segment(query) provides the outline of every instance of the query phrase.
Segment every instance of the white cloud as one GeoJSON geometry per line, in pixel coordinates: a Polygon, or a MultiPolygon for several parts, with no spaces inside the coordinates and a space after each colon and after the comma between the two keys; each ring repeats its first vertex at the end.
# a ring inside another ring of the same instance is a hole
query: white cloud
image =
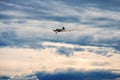
{"type": "Polygon", "coordinates": [[[18,17],[28,17],[30,15],[28,14],[27,14],[21,11],[13,10],[7,10],[5,11],[1,11],[0,14],[11,16],[18,17]]]}
{"type": "Polygon", "coordinates": [[[104,41],[109,40],[120,40],[120,38],[118,36],[120,35],[120,31],[118,29],[112,30],[114,29],[102,28],[104,29],[100,29],[93,34],[93,37],[94,41],[106,40],[104,41]]]}
{"type": "Polygon", "coordinates": [[[120,18],[120,12],[116,11],[106,10],[105,9],[101,9],[94,7],[89,7],[85,9],[83,14],[85,14],[83,15],[87,17],[90,18],[88,17],[93,18],[98,18],[96,17],[101,18],[99,17],[104,18],[117,20],[120,20],[119,16],[120,18]]]}
{"type": "MultiPolygon", "coordinates": [[[[120,36],[120,31],[116,29],[102,28],[92,27],[88,25],[82,25],[75,23],[63,23],[55,21],[47,21],[43,20],[45,21],[33,20],[27,20],[25,19],[24,23],[16,23],[18,22],[22,19],[13,19],[11,20],[9,20],[9,24],[5,24],[4,21],[1,21],[0,33],[4,32],[8,32],[8,34],[10,30],[11,31],[17,35],[13,38],[17,38],[16,37],[22,41],[22,39],[24,39],[34,41],[37,43],[38,43],[42,40],[41,39],[49,41],[49,40],[67,42],[71,42],[75,43],[78,42],[82,42],[80,43],[79,43],[80,45],[83,41],[84,44],[85,42],[85,40],[88,41],[89,41],[89,44],[97,45],[108,46],[118,46],[118,44],[119,43],[115,42],[120,40],[119,34],[120,36]],[[53,34],[55,33],[51,30],[58,28],[61,28],[61,26],[65,26],[65,28],[69,30],[69,29],[73,31],[69,32],[66,32],[57,34],[53,34]],[[102,41],[106,41],[106,43],[102,43],[102,41]],[[111,43],[108,42],[113,42],[111,43]],[[85,39],[84,41],[83,39],[85,39]]],[[[29,46],[35,46],[32,44],[33,45],[29,45],[29,42],[28,45],[29,46]]],[[[9,37],[12,38],[14,37],[9,37]]]]}
{"type": "Polygon", "coordinates": [[[1,21],[0,33],[4,32],[8,32],[11,31],[15,33],[16,35],[16,37],[20,38],[24,39],[22,38],[34,40],[39,43],[40,39],[39,41],[38,38],[42,39],[46,39],[47,41],[47,39],[55,41],[55,40],[59,40],[63,42],[78,42],[82,41],[83,43],[85,42],[81,40],[85,38],[86,37],[88,38],[84,40],[88,40],[90,44],[94,44],[95,45],[99,43],[101,43],[101,39],[103,41],[113,41],[115,42],[109,44],[110,43],[98,44],[101,45],[112,46],[116,46],[119,44],[116,42],[115,41],[120,41],[118,40],[120,40],[119,35],[120,35],[120,31],[116,29],[102,28],[92,27],[88,25],[80,25],[76,23],[63,23],[55,21],[47,21],[31,20],[27,20],[25,19],[23,23],[16,23],[22,20],[20,19],[21,20],[17,19],[13,19],[8,21],[10,22],[7,24],[4,23],[4,21],[1,21]],[[66,29],[71,30],[73,31],[69,32],[60,33],[56,35],[52,30],[57,28],[61,28],[61,26],[65,26],[66,29]]]}
{"type": "Polygon", "coordinates": [[[0,4],[4,5],[18,9],[22,9],[33,10],[33,8],[29,6],[27,6],[16,4],[8,2],[7,3],[2,1],[0,1],[0,4]]]}
{"type": "Polygon", "coordinates": [[[35,75],[29,77],[23,76],[15,76],[10,78],[10,80],[40,80],[36,77],[38,76],[33,76],[35,75]]]}
{"type": "MultiPolygon", "coordinates": [[[[40,40],[38,40],[38,38],[54,40],[59,40],[67,42],[70,41],[77,42],[85,36],[87,36],[92,37],[93,41],[93,42],[90,43],[96,44],[94,43],[101,40],[107,41],[108,40],[120,40],[119,35],[120,35],[120,31],[112,28],[113,29],[103,28],[96,28],[98,27],[97,26],[107,24],[112,22],[110,21],[104,21],[100,22],[96,20],[92,20],[92,19],[101,17],[103,18],[112,19],[113,21],[120,20],[120,13],[116,11],[106,10],[102,10],[98,8],[95,8],[95,6],[89,7],[75,7],[71,6],[59,1],[52,1],[45,3],[47,2],[41,1],[33,1],[33,3],[31,2],[25,3],[25,4],[30,6],[24,6],[18,5],[11,3],[0,2],[0,4],[3,4],[12,7],[14,7],[21,10],[9,10],[1,11],[0,13],[4,15],[19,17],[29,17],[34,16],[41,17],[41,15],[26,12],[25,10],[37,10],[37,12],[40,12],[49,13],[45,16],[68,17],[73,17],[77,18],[82,22],[95,22],[92,24],[86,24],[74,23],[62,22],[46,20],[25,19],[9,19],[11,20],[2,19],[0,22],[0,33],[5,32],[14,31],[18,38],[19,37],[22,39],[26,38],[31,39],[35,39],[39,45],[40,40]],[[74,31],[64,33],[56,34],[52,33],[52,29],[62,27],[60,26],[65,26],[67,30],[68,29],[72,29],[74,31]],[[35,9],[35,7],[32,7],[32,4],[36,4],[38,8],[42,6],[45,9],[35,9]],[[23,21],[23,24],[19,23],[19,21],[23,21]],[[85,27],[85,29],[81,29],[81,26],[85,27]],[[92,25],[97,27],[89,27],[92,26],[92,25]],[[8,21],[8,24],[4,23],[8,21]]],[[[116,70],[120,69],[120,65],[119,60],[120,56],[119,54],[120,52],[112,48],[92,46],[84,46],[69,44],[63,43],[47,42],[43,42],[42,45],[46,48],[39,50],[35,50],[30,48],[26,48],[6,47],[0,48],[0,74],[16,75],[32,73],[37,71],[41,71],[46,70],[44,71],[52,72],[56,70],[57,69],[61,69],[65,70],[69,68],[73,68],[79,70],[79,69],[90,70],[95,69],[116,70]],[[73,55],[69,57],[62,55],[56,54],[58,46],[59,47],[71,48],[73,51],[73,55]],[[79,48],[85,49],[81,51],[76,51],[72,49],[79,48]],[[47,47],[49,46],[55,46],[53,47],[47,47]]],[[[117,43],[108,44],[109,46],[118,45],[117,43]]],[[[20,77],[22,78],[26,79],[28,78],[20,77]]],[[[34,42],[32,45],[33,46],[34,42]]]]}
{"type": "Polygon", "coordinates": [[[49,3],[42,1],[37,1],[38,4],[43,5],[41,6],[46,8],[43,10],[43,11],[47,13],[49,13],[48,16],[52,16],[67,17],[75,17],[81,19],[79,20],[84,22],[88,21],[91,21],[91,19],[98,18],[104,18],[116,20],[120,20],[120,12],[116,11],[101,9],[95,6],[87,5],[86,7],[78,6],[80,7],[73,6],[75,7],[66,4],[60,1],[49,1],[49,3]]]}
{"type": "MultiPolygon", "coordinates": [[[[3,75],[5,74],[10,75],[14,75],[29,74],[38,71],[42,71],[53,72],[57,69],[61,69],[65,70],[69,68],[72,68],[78,70],[80,69],[87,70],[101,69],[106,70],[113,70],[119,69],[120,66],[119,61],[120,56],[119,54],[115,54],[114,51],[112,51],[108,48],[104,48],[109,51],[107,52],[110,54],[114,54],[110,57],[108,57],[97,54],[94,52],[90,52],[88,49],[90,48],[94,50],[98,50],[102,48],[97,47],[87,46],[81,46],[69,44],[59,43],[54,43],[46,42],[42,44],[45,46],[49,45],[54,46],[63,46],[67,48],[68,47],[73,48],[77,47],[81,47],[85,49],[84,51],[74,51],[72,56],[68,57],[64,55],[62,55],[56,54],[56,52],[57,48],[55,47],[48,48],[48,47],[45,48],[40,50],[36,50],[29,48],[16,48],[6,47],[0,48],[0,74],[3,75]],[[96,65],[94,63],[100,63],[96,65]],[[99,65],[101,66],[98,66],[99,65]]],[[[111,49],[113,50],[115,49],[111,49]]]]}
{"type": "MultiPolygon", "coordinates": [[[[11,3],[0,2],[2,4],[14,7],[19,9],[23,9],[25,13],[24,12],[24,16],[26,12],[29,16],[29,17],[33,16],[42,17],[40,14],[39,16],[39,12],[40,12],[47,13],[47,14],[43,16],[62,17],[74,17],[79,19],[81,23],[82,22],[91,22],[91,18],[92,19],[97,18],[103,18],[115,20],[120,20],[120,12],[116,11],[108,10],[104,9],[100,9],[99,7],[88,5],[84,7],[82,6],[76,7],[75,5],[74,7],[70,5],[63,3],[65,2],[59,1],[47,1],[49,2],[44,1],[40,1],[36,0],[37,1],[32,1],[27,3],[26,6],[22,5],[15,4],[11,3]],[[33,12],[33,10],[36,12],[38,12],[38,13],[29,13],[25,10],[31,10],[31,12],[33,12]],[[34,6],[35,4],[36,6],[36,7],[34,6]]],[[[108,24],[108,22],[111,23],[111,21],[107,20],[109,21],[104,21],[104,22],[102,21],[97,23],[93,23],[96,24],[100,23],[104,24],[108,24]]],[[[8,15],[15,15],[15,13],[8,12],[11,13],[8,15]]],[[[4,14],[9,14],[5,12],[4,12],[4,14]]],[[[16,14],[19,14],[20,15],[17,11],[16,14]]],[[[92,21],[96,21],[97,20],[92,20],[92,21]]]]}

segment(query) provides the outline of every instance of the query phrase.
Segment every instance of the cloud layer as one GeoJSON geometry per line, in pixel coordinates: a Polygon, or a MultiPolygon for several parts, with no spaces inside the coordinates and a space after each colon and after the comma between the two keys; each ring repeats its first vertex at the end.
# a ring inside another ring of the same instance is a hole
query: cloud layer
{"type": "Polygon", "coordinates": [[[42,71],[53,72],[57,69],[61,69],[65,70],[69,68],[72,68],[77,70],[81,69],[86,70],[102,69],[109,70],[114,70],[119,69],[120,66],[119,61],[119,56],[120,58],[119,52],[114,49],[109,48],[86,46],[81,46],[69,44],[63,44],[57,43],[45,42],[41,45],[44,45],[44,48],[39,50],[38,49],[36,50],[29,48],[20,48],[12,47],[14,48],[8,47],[0,48],[1,55],[0,57],[1,61],[0,62],[1,66],[0,70],[2,75],[8,74],[10,75],[14,75],[18,74],[18,75],[22,74],[31,73],[35,71],[42,71]],[[102,50],[103,48],[103,52],[102,50]],[[6,52],[7,50],[7,54],[6,52]]]}
{"type": "Polygon", "coordinates": [[[0,75],[1,73],[0,79],[9,79],[7,78],[14,79],[26,79],[44,80],[44,79],[48,80],[52,79],[53,80],[57,77],[62,78],[66,80],[71,76],[71,80],[75,80],[73,78],[77,78],[82,80],[85,76],[87,80],[90,80],[91,75],[95,80],[100,80],[105,72],[103,79],[114,79],[119,80],[119,71],[120,63],[119,65],[120,57],[120,22],[120,1],[118,0],[98,0],[100,1],[94,0],[89,1],[85,0],[46,0],[22,0],[18,1],[12,0],[1,0],[0,3],[0,75]],[[64,26],[69,31],[58,34],[54,34],[53,29],[60,28],[64,26]],[[18,76],[11,77],[11,75],[20,75],[18,76]],[[75,70],[70,71],[68,70],[72,68],[75,70]],[[57,72],[57,70],[61,70],[63,72],[57,72]],[[21,76],[21,74],[26,74],[25,76],[21,76]],[[32,74],[34,75],[26,76],[28,74],[32,74]],[[10,75],[9,77],[5,75],[10,75]],[[95,79],[98,77],[100,79],[95,79]]]}

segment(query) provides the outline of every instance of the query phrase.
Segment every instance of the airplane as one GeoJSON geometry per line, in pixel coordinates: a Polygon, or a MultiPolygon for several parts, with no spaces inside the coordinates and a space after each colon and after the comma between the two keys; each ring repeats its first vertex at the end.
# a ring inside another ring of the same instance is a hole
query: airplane
{"type": "Polygon", "coordinates": [[[52,30],[57,34],[59,32],[64,32],[65,31],[65,27],[62,27],[62,29],[58,29],[52,30]]]}
{"type": "Polygon", "coordinates": [[[56,34],[60,32],[67,32],[76,31],[84,29],[88,29],[86,27],[82,27],[74,29],[65,29],[65,27],[63,27],[60,29],[61,28],[53,29],[53,30],[56,34]]]}

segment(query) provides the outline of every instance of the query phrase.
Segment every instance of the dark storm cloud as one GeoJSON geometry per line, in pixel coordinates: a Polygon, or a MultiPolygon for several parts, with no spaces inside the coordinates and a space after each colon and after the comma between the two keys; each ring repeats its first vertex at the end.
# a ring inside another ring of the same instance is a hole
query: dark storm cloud
{"type": "Polygon", "coordinates": [[[51,73],[53,74],[49,73],[39,72],[36,74],[39,79],[42,80],[94,80],[92,79],[97,80],[114,80],[118,78],[120,78],[120,74],[116,74],[111,72],[112,71],[101,71],[103,70],[99,71],[95,70],[97,71],[89,71],[83,72],[85,71],[79,71],[69,70],[67,71],[62,71],[64,72],[60,71],[62,72],[51,73]]]}

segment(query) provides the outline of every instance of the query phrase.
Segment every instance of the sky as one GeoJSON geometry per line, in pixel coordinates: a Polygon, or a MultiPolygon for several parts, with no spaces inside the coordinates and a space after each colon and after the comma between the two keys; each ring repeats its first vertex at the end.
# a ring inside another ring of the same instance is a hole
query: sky
{"type": "Polygon", "coordinates": [[[18,0],[20,1],[14,0],[0,0],[0,79],[11,80],[21,79],[26,80],[94,80],[119,80],[120,78],[120,20],[120,0],[18,0]],[[69,31],[56,34],[53,31],[53,29],[64,27],[69,31]]]}

